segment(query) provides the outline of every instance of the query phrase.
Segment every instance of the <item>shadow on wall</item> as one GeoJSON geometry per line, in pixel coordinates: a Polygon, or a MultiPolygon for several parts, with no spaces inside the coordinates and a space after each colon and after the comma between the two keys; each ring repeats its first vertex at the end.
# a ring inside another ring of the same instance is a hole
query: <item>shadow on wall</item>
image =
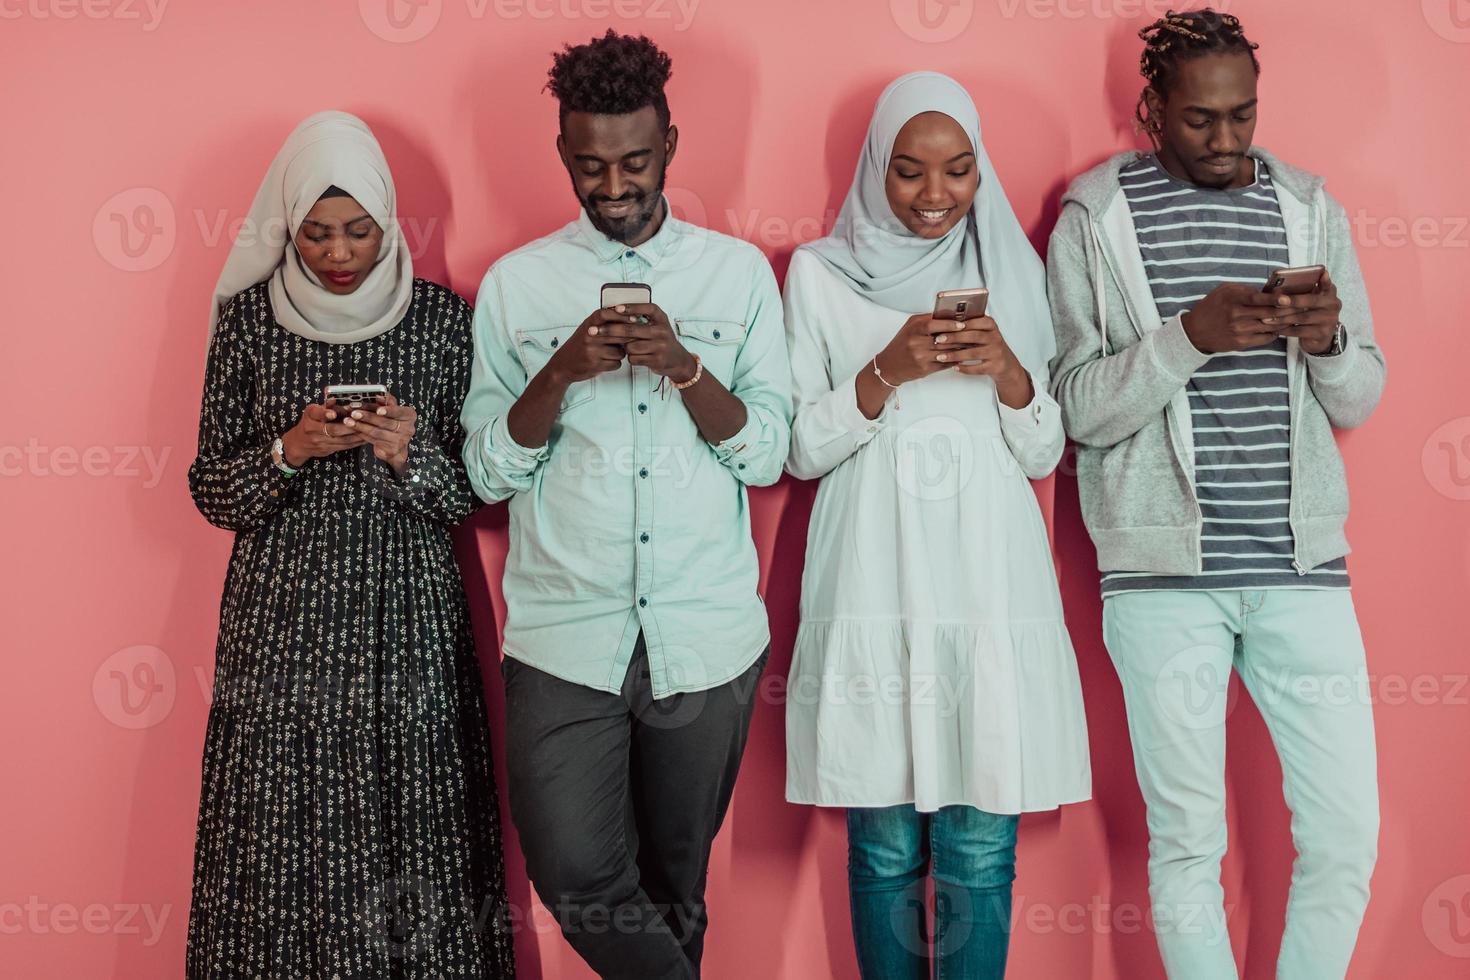
{"type": "MultiPolygon", "coordinates": [[[[216,239],[181,236],[173,261],[173,277],[166,288],[166,314],[148,394],[146,430],[176,448],[169,493],[136,493],[134,521],[139,536],[180,555],[172,597],[159,624],[156,643],[162,650],[174,652],[177,700],[168,718],[138,735],[142,742],[129,810],[119,895],[147,895],[153,892],[157,868],[168,867],[180,883],[170,894],[189,896],[201,779],[202,749],[213,680],[217,618],[193,616],[194,609],[218,609],[232,534],[207,528],[189,498],[186,473],[194,456],[207,345],[208,297],[200,283],[211,293],[232,240],[223,227],[216,239]],[[180,351],[190,351],[195,370],[179,371],[180,351]],[[212,538],[211,547],[199,549],[201,530],[212,538]],[[178,806],[161,810],[158,800],[177,799],[178,806]]],[[[259,184],[220,186],[218,174],[229,174],[241,159],[257,160],[256,181],[264,173],[279,146],[308,110],[297,116],[284,112],[270,118],[233,124],[234,143],[207,142],[193,145],[197,157],[181,178],[177,202],[214,202],[236,216],[245,214],[259,184]]],[[[113,968],[115,976],[146,976],[157,970],[157,951],[136,943],[117,943],[113,968]]],[[[164,940],[183,963],[189,908],[185,903],[169,906],[164,940]]],[[[199,210],[200,223],[213,229],[214,208],[199,210]]]]}
{"type": "Polygon", "coordinates": [[[510,816],[504,751],[505,705],[497,615],[491,595],[499,595],[501,586],[499,574],[507,546],[508,517],[506,504],[483,507],[468,521],[453,531],[456,556],[462,572],[481,669],[492,742],[505,863],[507,896],[512,912],[517,974],[536,978],[542,974],[541,951],[532,922],[532,909],[537,902],[527,876],[517,833],[510,816]],[[499,558],[491,566],[498,573],[493,575],[485,562],[486,552],[499,558]],[[491,542],[488,549],[483,546],[486,538],[491,542]]]}

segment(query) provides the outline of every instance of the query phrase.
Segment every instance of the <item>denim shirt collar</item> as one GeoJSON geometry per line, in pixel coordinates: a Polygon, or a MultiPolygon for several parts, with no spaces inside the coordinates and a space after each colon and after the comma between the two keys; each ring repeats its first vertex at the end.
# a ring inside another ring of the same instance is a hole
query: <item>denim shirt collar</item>
{"type": "Polygon", "coordinates": [[[680,240],[683,234],[682,222],[675,218],[665,195],[662,199],[665,214],[663,222],[656,233],[647,242],[634,246],[609,238],[593,224],[585,208],[579,209],[578,228],[580,239],[604,262],[614,261],[630,251],[634,252],[652,268],[656,268],[662,258],[678,249],[680,240]]]}

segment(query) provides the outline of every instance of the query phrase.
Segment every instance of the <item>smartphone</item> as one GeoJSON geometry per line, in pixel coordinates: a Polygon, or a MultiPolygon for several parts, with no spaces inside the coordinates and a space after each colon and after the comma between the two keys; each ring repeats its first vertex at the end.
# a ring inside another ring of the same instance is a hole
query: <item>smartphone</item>
{"type": "Polygon", "coordinates": [[[1263,291],[1292,295],[1308,294],[1316,291],[1326,271],[1324,265],[1312,265],[1303,267],[1280,268],[1269,274],[1263,291]]]}
{"type": "Polygon", "coordinates": [[[639,283],[606,283],[601,288],[601,308],[605,309],[615,307],[619,305],[648,304],[652,303],[651,290],[650,285],[639,283]]]}
{"type": "Polygon", "coordinates": [[[380,384],[338,384],[327,386],[324,391],[323,405],[337,413],[339,422],[354,410],[373,412],[379,407],[387,406],[388,389],[380,384]]]}
{"type": "Polygon", "coordinates": [[[984,316],[988,301],[988,288],[972,288],[937,292],[933,315],[934,319],[965,320],[984,316]]]}

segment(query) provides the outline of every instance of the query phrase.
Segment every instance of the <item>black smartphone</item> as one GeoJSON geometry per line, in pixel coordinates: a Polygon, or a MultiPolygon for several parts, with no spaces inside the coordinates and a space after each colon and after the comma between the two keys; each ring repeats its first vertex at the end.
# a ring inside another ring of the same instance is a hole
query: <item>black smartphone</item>
{"type": "Polygon", "coordinates": [[[621,305],[652,304],[651,286],[641,283],[606,283],[601,288],[601,308],[606,309],[621,305]]]}

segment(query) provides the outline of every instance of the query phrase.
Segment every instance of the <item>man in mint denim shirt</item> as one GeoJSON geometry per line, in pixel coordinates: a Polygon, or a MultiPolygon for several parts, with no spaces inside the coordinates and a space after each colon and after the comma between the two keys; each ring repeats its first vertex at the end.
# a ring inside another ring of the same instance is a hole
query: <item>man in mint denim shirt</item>
{"type": "Polygon", "coordinates": [[[673,218],[661,189],[678,142],[663,92],[670,60],[647,39],[607,35],[556,56],[550,87],[561,103],[560,153],[584,209],[577,221],[502,258],[486,273],[476,302],[474,378],[462,412],[465,463],[476,492],[487,501],[510,500],[510,545],[504,580],[509,801],[533,884],[574,948],[602,977],[697,977],[706,919],[703,898],[709,851],[733,790],[769,637],[745,487],[775,483],[787,453],[792,408],[781,299],[770,266],[756,247],[673,218]],[[646,283],[653,303],[599,309],[605,283],[646,283]]]}

